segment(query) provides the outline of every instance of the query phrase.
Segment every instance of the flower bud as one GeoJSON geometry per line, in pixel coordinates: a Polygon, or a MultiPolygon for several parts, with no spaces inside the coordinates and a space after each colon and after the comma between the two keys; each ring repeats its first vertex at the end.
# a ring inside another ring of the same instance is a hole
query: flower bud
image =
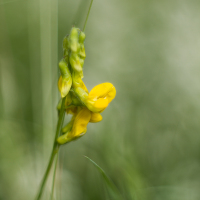
{"type": "Polygon", "coordinates": [[[59,67],[62,77],[67,77],[65,78],[71,77],[71,73],[68,67],[68,66],[67,62],[63,59],[59,62],[59,67]]]}
{"type": "Polygon", "coordinates": [[[84,59],[80,58],[79,57],[79,61],[82,68],[83,68],[84,63],[84,59]]]}
{"type": "Polygon", "coordinates": [[[83,44],[86,36],[84,32],[81,31],[79,37],[79,43],[82,43],[83,44]]]}
{"type": "Polygon", "coordinates": [[[72,74],[73,88],[75,88],[79,87],[83,89],[84,91],[88,93],[88,91],[83,81],[82,82],[82,77],[83,77],[82,73],[78,73],[74,72],[72,74]]]}
{"type": "Polygon", "coordinates": [[[73,89],[76,95],[84,105],[85,105],[88,98],[88,94],[84,89],[80,87],[77,87],[73,89]]]}
{"type": "Polygon", "coordinates": [[[69,38],[69,44],[71,51],[76,52],[77,52],[78,48],[78,29],[74,27],[72,27],[69,38]]]}
{"type": "Polygon", "coordinates": [[[71,76],[68,78],[60,76],[58,83],[58,88],[61,94],[61,97],[64,98],[68,93],[71,88],[72,82],[71,76]]]}
{"type": "Polygon", "coordinates": [[[58,82],[58,87],[61,94],[61,96],[62,98],[66,96],[71,88],[72,82],[71,73],[69,69],[65,60],[61,60],[59,63],[59,67],[60,69],[61,75],[58,82]]]}
{"type": "Polygon", "coordinates": [[[71,53],[69,59],[71,65],[74,71],[81,72],[82,71],[82,67],[79,57],[76,53],[71,53]]]}
{"type": "Polygon", "coordinates": [[[65,36],[63,40],[63,50],[68,50],[69,49],[68,44],[69,46],[68,36],[65,36]]]}
{"type": "Polygon", "coordinates": [[[83,44],[80,44],[80,50],[79,52],[80,58],[81,56],[84,60],[86,56],[85,52],[85,49],[83,44]]]}

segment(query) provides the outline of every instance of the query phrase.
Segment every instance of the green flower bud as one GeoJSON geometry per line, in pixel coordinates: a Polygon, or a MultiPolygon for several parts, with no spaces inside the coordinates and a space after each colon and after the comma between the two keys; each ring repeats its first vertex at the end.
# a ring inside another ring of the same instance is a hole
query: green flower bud
{"type": "Polygon", "coordinates": [[[74,70],[78,72],[81,72],[82,71],[82,67],[79,56],[75,53],[71,53],[69,59],[71,65],[73,69],[74,70]]]}
{"type": "Polygon", "coordinates": [[[62,59],[59,63],[59,67],[60,69],[61,75],[58,82],[58,87],[61,94],[62,98],[66,96],[71,88],[72,84],[72,80],[71,73],[68,67],[66,62],[63,60],[62,59]]]}
{"type": "Polygon", "coordinates": [[[69,47],[67,46],[69,45],[68,36],[65,36],[63,40],[63,50],[67,50],[67,52],[69,47]]]}
{"type": "Polygon", "coordinates": [[[80,58],[79,59],[80,64],[82,67],[83,68],[84,63],[84,59],[80,58]]]}
{"type": "Polygon", "coordinates": [[[72,78],[73,86],[74,88],[79,87],[83,88],[84,90],[88,92],[86,87],[82,80],[83,76],[83,71],[79,72],[73,72],[72,74],[72,78]]]}
{"type": "Polygon", "coordinates": [[[81,44],[80,47],[79,55],[83,58],[85,59],[86,56],[85,51],[84,44],[81,44]]]}
{"type": "Polygon", "coordinates": [[[85,101],[86,102],[88,98],[88,94],[83,88],[79,87],[75,88],[74,89],[75,94],[77,97],[81,102],[81,103],[85,105],[85,101]]]}
{"type": "Polygon", "coordinates": [[[63,57],[66,59],[64,60],[68,59],[67,60],[69,59],[67,58],[69,54],[68,50],[66,49],[64,49],[63,52],[63,57]]]}
{"type": "Polygon", "coordinates": [[[71,51],[76,52],[78,51],[78,29],[74,27],[72,27],[71,32],[69,38],[69,44],[71,51]]]}
{"type": "Polygon", "coordinates": [[[59,63],[59,67],[62,77],[69,78],[67,77],[71,77],[71,74],[69,69],[68,66],[67,62],[65,60],[61,60],[59,63]]]}
{"type": "Polygon", "coordinates": [[[86,36],[84,32],[80,32],[79,39],[79,43],[82,43],[83,44],[86,36]]]}

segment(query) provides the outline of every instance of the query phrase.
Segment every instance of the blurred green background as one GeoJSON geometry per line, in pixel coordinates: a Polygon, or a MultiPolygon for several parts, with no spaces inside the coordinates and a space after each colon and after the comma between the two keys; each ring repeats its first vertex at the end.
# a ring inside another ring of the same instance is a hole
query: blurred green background
{"type": "MultiPolygon", "coordinates": [[[[139,0],[109,0],[94,0],[86,28],[86,37],[85,46],[87,55],[84,67],[84,81],[89,90],[96,85],[103,82],[110,82],[115,85],[117,92],[116,98],[103,113],[103,122],[95,124],[89,124],[87,133],[84,137],[61,148],[56,184],[56,200],[101,200],[110,199],[105,183],[98,171],[83,155],[88,156],[101,166],[117,187],[123,199],[130,200],[200,200],[200,194],[200,83],[200,22],[200,2],[196,0],[139,0]]],[[[14,1],[0,0],[0,200],[21,200],[34,199],[49,159],[56,127],[57,119],[56,107],[59,97],[57,86],[58,74],[58,62],[62,57],[62,41],[73,25],[83,28],[90,1],[86,0],[18,0],[14,1]]],[[[51,177],[45,189],[43,199],[50,199],[51,177]]]]}

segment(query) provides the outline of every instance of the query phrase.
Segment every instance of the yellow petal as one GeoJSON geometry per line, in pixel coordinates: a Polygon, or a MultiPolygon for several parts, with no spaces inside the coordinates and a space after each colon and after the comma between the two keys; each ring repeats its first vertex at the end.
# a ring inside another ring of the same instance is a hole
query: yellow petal
{"type": "MultiPolygon", "coordinates": [[[[86,105],[89,110],[96,113],[98,112],[102,112],[114,98],[116,94],[116,91],[114,86],[110,83],[103,83],[96,86],[91,90],[89,94],[84,90],[84,83],[82,82],[83,84],[81,88],[79,83],[79,87],[74,87],[74,91],[75,93],[82,103],[86,105]]],[[[75,85],[73,81],[73,86],[75,85]]]]}
{"type": "Polygon", "coordinates": [[[80,112],[76,115],[72,129],[72,130],[69,135],[69,137],[70,137],[74,138],[79,137],[86,133],[87,128],[87,124],[89,123],[91,117],[91,113],[85,106],[84,108],[80,110],[80,112]]]}
{"type": "Polygon", "coordinates": [[[116,94],[116,90],[114,86],[110,83],[106,82],[107,83],[103,83],[96,86],[90,91],[89,96],[95,98],[106,98],[108,101],[109,104],[112,100],[113,99],[114,99],[116,94]]]}
{"type": "Polygon", "coordinates": [[[90,92],[87,99],[85,104],[88,108],[90,110],[93,112],[102,112],[114,98],[116,94],[116,91],[114,86],[110,83],[103,83],[94,87],[90,92]]]}
{"type": "Polygon", "coordinates": [[[94,123],[99,122],[103,119],[102,118],[101,114],[97,113],[93,113],[92,111],[91,116],[90,122],[94,123]]]}
{"type": "Polygon", "coordinates": [[[96,99],[92,99],[92,100],[88,98],[86,104],[87,108],[91,111],[96,113],[98,112],[102,112],[108,105],[108,100],[105,98],[96,99]]]}

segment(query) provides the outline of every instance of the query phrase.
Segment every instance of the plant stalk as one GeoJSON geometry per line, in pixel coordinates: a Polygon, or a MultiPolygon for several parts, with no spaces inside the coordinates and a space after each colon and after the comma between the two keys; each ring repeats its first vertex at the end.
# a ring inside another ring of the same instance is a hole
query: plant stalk
{"type": "Polygon", "coordinates": [[[66,97],[65,96],[62,100],[61,111],[60,109],[59,117],[57,125],[56,133],[55,135],[53,148],[51,154],[48,165],[47,167],[43,178],[41,184],[38,194],[36,198],[36,200],[40,200],[43,192],[44,188],[45,185],[51,168],[55,155],[58,153],[60,145],[57,143],[57,139],[61,131],[64,119],[65,113],[65,101],[66,97]]]}
{"type": "Polygon", "coordinates": [[[57,152],[56,156],[55,160],[56,158],[55,163],[54,169],[53,178],[52,184],[51,195],[50,200],[53,200],[54,191],[55,181],[56,172],[58,159],[58,154],[57,152]]]}
{"type": "Polygon", "coordinates": [[[94,0],[91,0],[88,12],[86,18],[83,29],[83,33],[85,30],[85,29],[89,15],[93,1],[94,0]]]}

